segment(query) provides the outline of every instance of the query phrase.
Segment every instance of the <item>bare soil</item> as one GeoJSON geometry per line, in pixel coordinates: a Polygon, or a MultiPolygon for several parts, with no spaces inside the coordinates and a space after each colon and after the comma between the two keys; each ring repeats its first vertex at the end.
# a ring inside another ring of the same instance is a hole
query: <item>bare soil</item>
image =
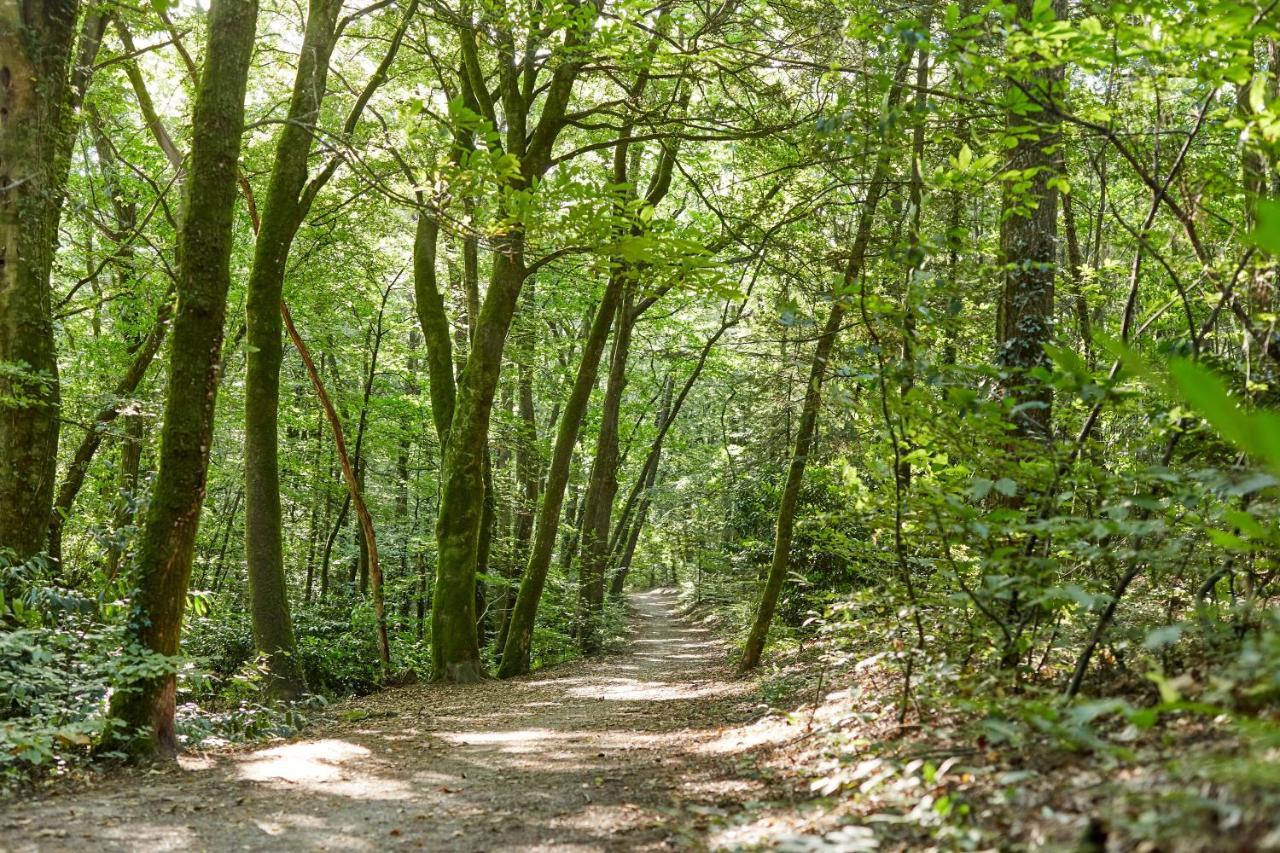
{"type": "Polygon", "coordinates": [[[710,834],[746,804],[768,797],[749,744],[734,737],[735,727],[759,715],[754,682],[733,678],[726,651],[709,630],[680,620],[673,591],[656,590],[633,596],[627,651],[610,657],[582,661],[513,681],[459,687],[427,684],[392,689],[345,704],[299,739],[267,745],[184,756],[177,767],[116,772],[83,790],[0,805],[0,850],[379,850],[383,849],[576,851],[698,849],[716,844],[710,834]]]}

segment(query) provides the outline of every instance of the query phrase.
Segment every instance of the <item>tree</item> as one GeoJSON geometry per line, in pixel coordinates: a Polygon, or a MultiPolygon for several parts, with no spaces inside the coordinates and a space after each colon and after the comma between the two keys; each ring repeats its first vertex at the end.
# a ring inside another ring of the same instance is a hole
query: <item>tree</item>
{"type": "MultiPolygon", "coordinates": [[[[1007,118],[1007,132],[1015,141],[1009,160],[1010,169],[1001,228],[1000,246],[1005,275],[998,305],[998,361],[1005,371],[1003,388],[1015,401],[1013,420],[1021,433],[1046,438],[1050,433],[1052,392],[1048,385],[1029,378],[1028,371],[1046,363],[1045,346],[1052,338],[1055,306],[1055,282],[1058,253],[1057,224],[1058,178],[1055,174],[1061,140],[1052,105],[1061,102],[1062,69],[1035,55],[1026,58],[1027,70],[1010,77],[1010,108],[1007,118]]],[[[1017,18],[1027,22],[1033,17],[1033,0],[1017,0],[1017,18]]],[[[1060,17],[1065,14],[1065,3],[1055,5],[1060,17]]]]}
{"type": "Polygon", "coordinates": [[[773,551],[768,573],[739,663],[739,670],[752,670],[759,664],[782,586],[790,566],[796,511],[805,472],[815,435],[823,388],[836,338],[848,309],[848,300],[859,285],[870,241],[877,208],[884,193],[893,153],[888,134],[893,125],[892,117],[899,104],[912,53],[908,49],[898,65],[886,96],[883,124],[886,129],[875,150],[875,158],[858,222],[856,233],[842,277],[814,349],[789,466],[776,517],[773,551]]]}
{"type": "MultiPolygon", "coordinates": [[[[457,381],[457,395],[441,466],[442,494],[436,529],[438,564],[432,611],[433,678],[461,683],[480,679],[482,670],[476,634],[475,574],[484,508],[484,474],[489,421],[506,339],[527,272],[523,224],[516,217],[494,241],[492,271],[465,367],[457,381]]],[[[504,151],[517,159],[520,172],[508,182],[511,193],[526,193],[551,165],[551,150],[561,131],[574,83],[586,59],[585,47],[595,20],[596,6],[589,4],[568,6],[560,61],[547,81],[536,126],[526,132],[535,94],[527,85],[521,89],[521,76],[511,64],[503,68],[501,94],[507,130],[504,151]]],[[[479,58],[475,32],[466,28],[460,33],[467,81],[489,123],[498,126],[479,58]]],[[[535,59],[526,53],[525,63],[535,59]]]]}
{"type": "MultiPolygon", "coordinates": [[[[81,53],[82,63],[74,71],[70,68],[79,6],[77,0],[25,1],[8,4],[0,15],[0,544],[19,565],[42,552],[53,500],[59,432],[60,400],[55,334],[51,312],[50,276],[56,249],[74,127],[74,113],[82,97],[101,34],[101,15],[90,16],[81,53]]],[[[6,580],[4,610],[19,588],[10,580],[6,580]]]]}
{"type": "Polygon", "coordinates": [[[341,3],[336,0],[313,0],[308,9],[305,33],[288,114],[280,134],[257,235],[246,304],[245,445],[245,544],[256,648],[268,657],[275,694],[295,698],[306,688],[296,656],[296,647],[285,579],[282,543],[277,426],[280,370],[283,354],[281,311],[286,264],[293,239],[310,204],[302,195],[308,176],[308,159],[325,89],[341,3]]]}
{"type": "MultiPolygon", "coordinates": [[[[200,509],[204,497],[220,371],[238,170],[249,62],[253,49],[258,6],[245,0],[214,0],[210,8],[208,45],[193,112],[193,140],[186,212],[179,244],[177,300],[172,347],[157,476],[138,554],[138,585],[133,598],[129,632],[136,653],[149,652],[171,659],[178,651],[200,509]]],[[[117,691],[112,702],[112,716],[134,731],[119,733],[136,756],[173,755],[178,746],[174,723],[176,678],[171,668],[117,691]]]]}

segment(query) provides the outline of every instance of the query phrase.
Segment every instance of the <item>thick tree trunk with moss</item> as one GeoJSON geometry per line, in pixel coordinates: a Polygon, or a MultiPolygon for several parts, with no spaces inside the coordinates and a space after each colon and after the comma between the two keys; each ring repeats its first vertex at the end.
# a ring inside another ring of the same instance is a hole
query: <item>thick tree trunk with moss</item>
{"type": "MultiPolygon", "coordinates": [[[[485,458],[488,446],[489,420],[500,371],[503,351],[526,274],[524,225],[515,221],[493,239],[493,262],[490,283],[476,321],[471,351],[457,384],[457,396],[442,459],[441,503],[437,524],[438,565],[432,612],[433,679],[456,682],[476,681],[483,676],[476,634],[475,592],[477,561],[485,501],[485,458]]],[[[512,190],[528,190],[552,167],[552,149],[565,123],[565,117],[576,79],[587,56],[581,48],[594,31],[595,7],[583,6],[590,14],[573,16],[566,28],[561,59],[544,88],[536,126],[529,128],[534,89],[522,90],[515,63],[502,56],[500,91],[506,134],[505,152],[520,161],[520,177],[511,183],[512,190]]],[[[464,76],[482,114],[497,128],[497,115],[479,56],[475,29],[460,29],[464,76]]],[[[527,76],[536,77],[536,70],[529,66],[527,76]]]]}
{"type": "Polygon", "coordinates": [[[495,250],[493,271],[477,322],[475,338],[458,386],[454,411],[443,456],[441,505],[437,525],[438,568],[432,607],[432,645],[433,679],[454,682],[474,682],[483,676],[476,631],[475,576],[485,503],[485,459],[488,443],[489,420],[500,370],[503,350],[525,275],[523,259],[523,234],[518,228],[500,240],[495,250]]]}
{"type": "MultiPolygon", "coordinates": [[[[60,398],[50,295],[50,278],[66,181],[72,122],[69,71],[78,7],[78,0],[13,0],[0,7],[0,547],[22,562],[43,551],[54,494],[60,398]]],[[[7,583],[3,611],[17,587],[7,583]]]]}
{"type": "Polygon", "coordinates": [[[295,698],[305,690],[291,618],[283,557],[278,442],[279,381],[283,352],[283,329],[280,310],[287,259],[306,210],[300,196],[306,184],[314,127],[325,92],[340,0],[311,0],[290,107],[278,139],[268,192],[263,206],[246,301],[245,446],[245,549],[255,647],[268,658],[270,693],[282,698],[295,698]]]}
{"type": "MultiPolygon", "coordinates": [[[[239,152],[244,122],[244,103],[249,61],[253,50],[258,4],[244,0],[213,0],[210,11],[208,48],[195,102],[187,211],[179,243],[178,295],[157,475],[138,554],[138,587],[133,597],[129,630],[131,646],[170,658],[178,652],[193,551],[206,484],[226,309],[239,152]]],[[[140,757],[177,753],[174,723],[176,677],[169,673],[126,686],[114,695],[110,715],[133,732],[116,732],[117,739],[127,739],[131,753],[140,757]]]]}

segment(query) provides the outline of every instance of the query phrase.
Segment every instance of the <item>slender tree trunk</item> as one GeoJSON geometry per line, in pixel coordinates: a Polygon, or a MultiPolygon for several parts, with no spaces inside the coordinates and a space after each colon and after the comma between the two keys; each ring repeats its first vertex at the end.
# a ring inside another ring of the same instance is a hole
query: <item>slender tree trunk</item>
{"type": "MultiPolygon", "coordinates": [[[[648,492],[655,486],[660,457],[661,440],[656,437],[636,483],[623,508],[609,549],[610,563],[614,568],[610,581],[609,593],[614,599],[621,596],[630,564],[630,557],[634,552],[648,506],[648,492]],[[634,506],[634,496],[641,491],[646,494],[638,509],[634,506]]],[[[669,373],[664,382],[660,407],[654,423],[661,435],[665,435],[665,426],[672,417],[673,378],[669,373]]]]}
{"type": "Polygon", "coordinates": [[[668,386],[662,411],[658,420],[658,431],[651,445],[640,474],[624,505],[610,549],[610,553],[620,553],[620,558],[616,563],[624,577],[613,581],[612,592],[620,596],[625,578],[650,502],[646,492],[654,486],[666,436],[703,371],[712,350],[723,335],[741,320],[746,304],[745,298],[731,317],[726,306],[726,312],[719,328],[704,344],[693,369],[672,403],[668,386]],[[632,522],[632,514],[643,493],[645,498],[641,503],[642,508],[632,522]]]}
{"type": "MultiPolygon", "coordinates": [[[[928,101],[927,93],[929,80],[930,56],[928,50],[922,48],[916,51],[916,73],[912,115],[911,171],[908,186],[908,224],[906,260],[907,268],[902,307],[901,375],[899,385],[899,395],[904,400],[916,383],[916,302],[919,298],[916,292],[917,280],[924,268],[925,254],[921,231],[924,196],[924,163],[928,101]]],[[[896,472],[896,487],[900,490],[910,485],[912,477],[911,462],[900,460],[896,472]]],[[[928,37],[932,26],[932,4],[926,8],[920,30],[928,37]]],[[[900,431],[904,438],[908,435],[907,415],[903,412],[899,415],[900,431]]]]}
{"type": "Polygon", "coordinates": [[[605,347],[621,298],[624,282],[621,277],[611,276],[593,318],[573,385],[559,421],[556,438],[548,471],[542,504],[539,510],[528,564],[523,575],[513,608],[498,674],[504,679],[526,673],[530,667],[532,636],[537,609],[549,570],[560,525],[560,515],[580,427],[588,407],[605,347]]]}
{"type": "Polygon", "coordinates": [[[302,571],[305,577],[303,603],[310,603],[313,592],[315,569],[316,541],[321,523],[321,504],[327,502],[327,489],[322,487],[326,484],[318,475],[322,468],[322,436],[323,423],[317,427],[316,449],[312,462],[311,504],[308,521],[307,536],[307,547],[303,560],[302,571]]]}
{"type": "Polygon", "coordinates": [[[109,427],[125,407],[127,399],[134,393],[160,349],[169,327],[172,303],[167,293],[151,330],[141,343],[127,371],[112,390],[111,401],[96,413],[92,425],[76,448],[57,493],[48,528],[48,547],[51,558],[60,559],[63,528],[87,475],[90,464],[106,435],[109,427]]]}
{"type": "Polygon", "coordinates": [[[415,306],[425,343],[431,415],[442,449],[447,442],[456,399],[456,386],[452,352],[453,346],[443,295],[439,288],[436,267],[439,227],[435,211],[423,207],[419,210],[413,250],[415,306]]]}
{"type": "Polygon", "coordinates": [[[369,549],[369,570],[372,583],[372,595],[377,626],[381,673],[385,679],[390,668],[391,662],[383,593],[383,585],[376,538],[371,516],[366,506],[357,476],[347,451],[341,423],[303,339],[298,332],[286,307],[283,313],[285,327],[303,362],[332,430],[336,452],[348,490],[348,496],[356,511],[359,524],[369,549]]]}
{"type": "Polygon", "coordinates": [[[124,529],[134,523],[134,508],[137,502],[143,444],[145,439],[145,418],[137,414],[125,415],[124,436],[121,445],[119,492],[112,530],[112,543],[107,556],[107,577],[114,579],[127,555],[121,539],[124,529]]]}
{"type": "Polygon", "coordinates": [[[306,212],[300,198],[308,177],[308,159],[321,103],[325,94],[329,64],[341,0],[311,0],[291,102],[277,142],[269,187],[262,210],[246,298],[245,446],[244,455],[246,520],[245,547],[255,647],[268,658],[269,691],[278,698],[291,699],[305,692],[305,681],[297,656],[284,566],[278,445],[278,419],[283,341],[281,309],[286,266],[293,240],[306,212]]]}
{"type": "Polygon", "coordinates": [[[1074,210],[1070,194],[1064,194],[1062,198],[1063,223],[1067,247],[1067,256],[1069,268],[1069,278],[1072,289],[1071,297],[1085,362],[1092,369],[1096,367],[1096,355],[1093,342],[1091,317],[1084,291],[1084,272],[1085,266],[1074,215],[1074,210]]]}
{"type": "MultiPolygon", "coordinates": [[[[774,549],[766,582],[759,601],[755,617],[739,663],[740,671],[751,670],[759,664],[782,586],[790,567],[790,553],[799,494],[815,433],[822,396],[822,388],[831,354],[847,309],[843,294],[851,290],[861,276],[877,208],[888,178],[892,152],[888,139],[882,138],[848,263],[842,278],[842,292],[832,306],[815,347],[799,421],[796,427],[795,443],[777,515],[774,549]]],[[[900,63],[886,100],[886,112],[891,112],[899,103],[910,58],[908,54],[900,63]]]]}
{"type": "MultiPolygon", "coordinates": [[[[613,504],[616,495],[619,448],[618,420],[627,379],[626,370],[634,321],[631,284],[624,282],[624,292],[615,323],[614,342],[591,475],[587,490],[579,569],[579,642],[587,654],[598,653],[602,641],[600,620],[603,608],[609,532],[611,528],[613,504]]],[[[626,279],[629,270],[621,265],[613,274],[626,279]]]]}
{"type": "Polygon", "coordinates": [[[517,585],[527,559],[539,493],[541,466],[538,461],[537,442],[537,420],[533,389],[533,361],[536,337],[533,328],[534,289],[531,281],[526,287],[523,298],[525,328],[521,330],[520,348],[517,357],[517,385],[519,433],[516,443],[515,458],[516,478],[518,487],[515,505],[515,516],[509,562],[505,571],[505,579],[510,585],[504,585],[498,603],[501,610],[501,623],[497,645],[500,653],[505,647],[515,595],[511,585],[517,585]]]}
{"type": "MultiPolygon", "coordinates": [[[[228,290],[237,168],[243,124],[248,67],[253,48],[258,8],[254,0],[211,0],[207,54],[196,96],[187,213],[179,244],[178,298],[157,478],[138,555],[139,585],[132,602],[134,615],[129,622],[131,641],[141,648],[169,658],[177,655],[195,540],[206,483],[228,290]]],[[[114,694],[111,715],[137,733],[128,746],[133,754],[144,757],[178,752],[174,723],[176,677],[172,673],[140,681],[114,694]]]]}
{"type": "MultiPolygon", "coordinates": [[[[243,489],[237,489],[225,511],[225,522],[222,529],[221,540],[214,568],[212,589],[216,592],[220,591],[227,572],[228,565],[227,560],[228,547],[243,498],[243,489]]],[[[203,571],[200,580],[202,584],[204,579],[203,571]]]]}

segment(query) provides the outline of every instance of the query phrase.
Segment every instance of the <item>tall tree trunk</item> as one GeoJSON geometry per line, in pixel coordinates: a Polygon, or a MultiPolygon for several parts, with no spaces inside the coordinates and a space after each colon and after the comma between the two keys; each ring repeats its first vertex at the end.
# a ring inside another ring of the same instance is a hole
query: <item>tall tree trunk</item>
{"type": "Polygon", "coordinates": [[[569,478],[572,458],[580,427],[588,407],[609,333],[620,302],[624,283],[621,277],[611,276],[595,312],[570,394],[564,405],[548,470],[543,499],[537,518],[532,547],[513,608],[498,674],[503,679],[529,672],[533,630],[537,609],[549,570],[560,525],[560,515],[569,478]]]}
{"type": "Polygon", "coordinates": [[[476,336],[458,387],[454,411],[443,452],[441,505],[437,521],[438,563],[432,609],[432,645],[433,677],[438,680],[465,682],[480,680],[482,672],[476,631],[475,580],[482,525],[485,514],[485,473],[489,420],[506,337],[524,277],[523,236],[518,229],[501,240],[494,256],[494,269],[477,324],[476,336]]]}
{"type": "MultiPolygon", "coordinates": [[[[849,259],[841,280],[841,292],[833,303],[815,347],[799,421],[796,428],[795,443],[777,515],[774,547],[768,576],[758,604],[753,624],[739,662],[739,669],[745,671],[755,668],[759,663],[783,583],[788,572],[798,498],[815,432],[822,396],[822,388],[833,347],[847,309],[844,295],[851,291],[861,276],[877,208],[889,177],[892,149],[887,138],[881,138],[849,259]]],[[[887,98],[885,112],[893,112],[899,102],[910,60],[909,53],[899,64],[887,98]]]]}
{"type": "Polygon", "coordinates": [[[670,395],[670,384],[665,392],[664,403],[657,420],[658,431],[652,442],[641,471],[624,504],[610,547],[610,552],[618,555],[615,564],[619,569],[611,584],[611,594],[620,595],[630,563],[650,502],[647,493],[655,483],[665,438],[704,369],[711,351],[722,336],[742,319],[747,302],[745,298],[731,315],[727,305],[719,328],[704,344],[693,369],[673,402],[670,395]],[[637,502],[643,495],[639,511],[635,512],[637,502]]]}
{"type": "MultiPolygon", "coordinates": [[[[244,102],[249,62],[253,49],[258,7],[254,0],[211,0],[207,54],[195,101],[187,213],[179,243],[178,297],[157,477],[138,554],[139,586],[133,598],[133,616],[128,623],[132,643],[151,652],[171,658],[178,653],[182,621],[213,436],[213,416],[219,381],[220,353],[226,309],[238,159],[244,122],[244,102]]],[[[141,757],[178,752],[174,723],[176,677],[172,673],[142,680],[115,693],[110,715],[138,733],[129,742],[130,752],[141,757]]]]}
{"type": "Polygon", "coordinates": [[[323,464],[323,415],[316,429],[316,445],[311,464],[311,502],[306,539],[306,552],[302,559],[301,571],[305,578],[303,599],[305,603],[310,603],[313,594],[315,570],[316,542],[321,522],[321,503],[327,504],[328,494],[327,483],[321,475],[326,470],[323,464]]]}
{"type": "MultiPolygon", "coordinates": [[[[21,563],[44,549],[54,495],[60,402],[55,335],[51,310],[50,279],[74,133],[73,114],[88,78],[86,68],[79,93],[69,75],[79,0],[13,0],[0,7],[0,364],[6,368],[0,372],[0,545],[21,563]]],[[[16,589],[11,583],[1,590],[0,619],[4,618],[16,589]]]]}
{"type": "MultiPolygon", "coordinates": [[[[1005,271],[998,315],[998,361],[1003,370],[1002,391],[1016,402],[1015,426],[1020,434],[1046,441],[1051,435],[1052,387],[1029,376],[1028,372],[1047,363],[1044,347],[1053,336],[1054,298],[1057,251],[1057,217],[1058,191],[1054,182],[1059,161],[1056,150],[1060,142],[1060,123],[1044,111],[1030,106],[1031,112],[1010,112],[1006,122],[1011,131],[1017,129],[1015,145],[1009,156],[1008,168],[1032,171],[1025,194],[1006,193],[1000,239],[1001,256],[1005,271]]],[[[1010,84],[1029,93],[1025,103],[1058,103],[1063,74],[1060,66],[1031,72],[1010,84]]],[[[1032,19],[1034,0],[1016,0],[1017,14],[1023,21],[1032,19]]]]}
{"type": "MultiPolygon", "coordinates": [[[[603,608],[606,566],[614,500],[616,496],[619,449],[619,416],[627,379],[626,370],[634,321],[632,285],[625,281],[614,332],[614,342],[591,475],[588,483],[579,568],[579,612],[578,639],[585,653],[599,652],[602,640],[600,620],[603,608]]],[[[630,270],[624,265],[615,270],[614,275],[626,279],[630,270]]]]}
{"type": "MultiPolygon", "coordinates": [[[[132,338],[129,350],[135,357],[123,378],[116,384],[109,403],[98,412],[92,425],[78,446],[59,486],[50,522],[48,550],[52,560],[61,562],[63,528],[93,459],[106,436],[108,427],[121,411],[131,406],[130,400],[162,345],[172,312],[172,290],[163,296],[155,322],[147,335],[132,338]]],[[[113,221],[110,236],[116,243],[117,289],[126,293],[135,285],[136,273],[133,247],[127,242],[137,226],[137,205],[125,194],[120,181],[120,169],[112,146],[95,111],[89,113],[95,151],[102,171],[105,189],[110,201],[113,221]]],[[[126,418],[121,488],[131,495],[136,487],[137,468],[143,436],[143,419],[135,414],[126,418]],[[131,478],[128,472],[130,464],[134,470],[131,478]]],[[[116,531],[131,522],[130,500],[121,503],[115,521],[116,531]]],[[[120,550],[113,545],[107,557],[108,577],[114,577],[119,566],[120,550]]]]}
{"type": "Polygon", "coordinates": [[[257,235],[246,300],[245,442],[244,449],[245,501],[245,548],[254,639],[258,652],[267,656],[269,693],[279,698],[292,699],[305,692],[305,680],[297,656],[283,556],[278,439],[279,384],[283,350],[283,332],[280,308],[287,261],[294,238],[306,213],[300,198],[307,181],[313,130],[326,89],[329,60],[336,38],[336,23],[342,0],[311,0],[289,109],[278,138],[270,180],[257,235]]]}
{"type": "MultiPolygon", "coordinates": [[[[434,679],[456,682],[476,681],[483,675],[475,628],[475,578],[484,503],[484,461],[488,445],[489,421],[506,341],[526,274],[524,229],[517,221],[493,240],[493,263],[489,286],[479,312],[471,351],[457,386],[457,397],[442,460],[441,502],[437,523],[438,562],[432,612],[432,658],[434,679]]],[[[566,26],[563,47],[566,52],[545,85],[538,121],[530,132],[528,120],[533,94],[523,95],[514,64],[505,63],[500,76],[506,129],[505,151],[521,161],[521,175],[510,183],[513,190],[525,190],[536,185],[551,166],[553,146],[565,124],[565,116],[576,79],[586,59],[585,43],[592,35],[597,7],[587,5],[566,26]]],[[[496,116],[480,62],[475,30],[464,28],[459,31],[466,74],[472,94],[484,100],[479,106],[486,117],[496,116]]]]}

